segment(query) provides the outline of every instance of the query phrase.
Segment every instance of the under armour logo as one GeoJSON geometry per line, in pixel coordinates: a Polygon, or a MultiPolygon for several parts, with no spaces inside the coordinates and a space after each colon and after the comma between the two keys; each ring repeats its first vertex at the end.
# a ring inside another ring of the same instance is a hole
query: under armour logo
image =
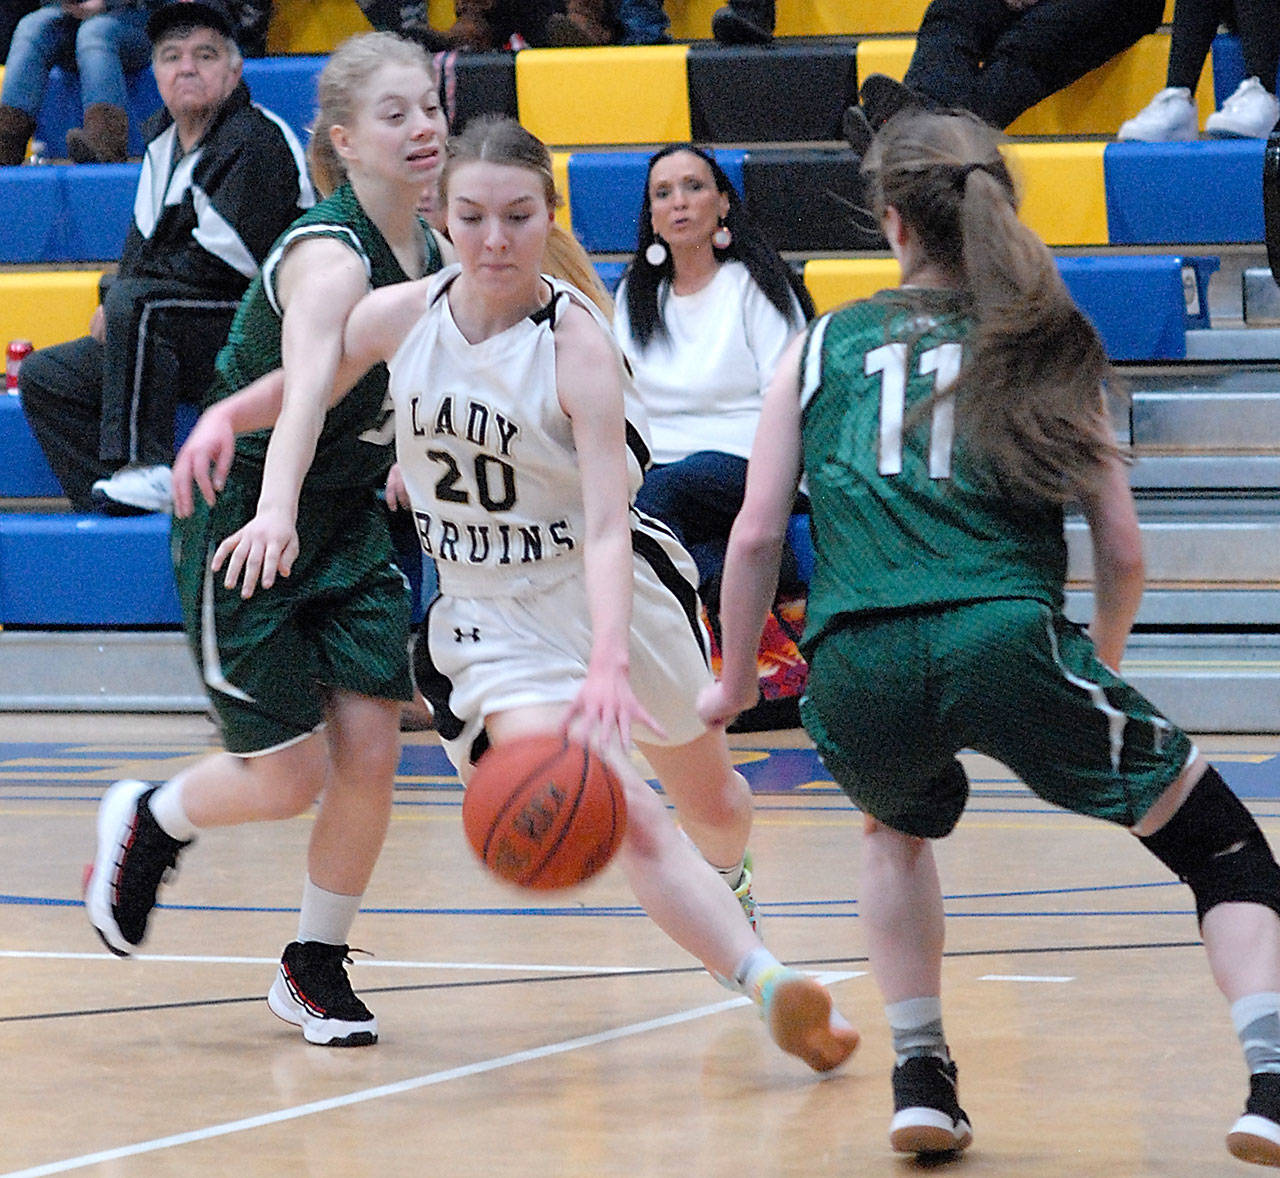
{"type": "Polygon", "coordinates": [[[462,643],[464,639],[468,639],[474,642],[480,642],[480,635],[478,627],[473,627],[468,631],[455,627],[454,631],[456,643],[462,643]]]}

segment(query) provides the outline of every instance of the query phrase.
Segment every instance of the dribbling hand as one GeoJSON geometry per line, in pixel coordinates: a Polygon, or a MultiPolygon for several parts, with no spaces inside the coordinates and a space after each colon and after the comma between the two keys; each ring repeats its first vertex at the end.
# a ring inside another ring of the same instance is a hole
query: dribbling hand
{"type": "Polygon", "coordinates": [[[633,723],[640,722],[663,739],[667,738],[664,730],[635,697],[625,672],[608,673],[589,669],[587,679],[565,715],[563,729],[569,739],[595,749],[606,755],[618,752],[625,756],[631,745],[633,723]]]}

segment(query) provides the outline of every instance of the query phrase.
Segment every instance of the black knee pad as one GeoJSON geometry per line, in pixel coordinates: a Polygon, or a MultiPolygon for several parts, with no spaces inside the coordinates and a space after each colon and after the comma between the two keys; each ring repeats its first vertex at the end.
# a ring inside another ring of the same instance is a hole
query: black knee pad
{"type": "Polygon", "coordinates": [[[1216,905],[1228,902],[1250,902],[1267,906],[1280,915],[1280,869],[1259,826],[1214,768],[1210,766],[1168,823],[1150,836],[1140,837],[1140,841],[1191,888],[1196,901],[1198,919],[1202,922],[1206,913],[1216,905]]]}

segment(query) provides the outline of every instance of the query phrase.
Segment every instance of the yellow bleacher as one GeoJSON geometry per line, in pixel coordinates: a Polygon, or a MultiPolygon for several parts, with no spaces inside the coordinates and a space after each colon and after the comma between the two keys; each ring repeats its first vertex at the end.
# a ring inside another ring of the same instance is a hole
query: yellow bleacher
{"type": "Polygon", "coordinates": [[[103,270],[97,268],[90,270],[0,271],[0,339],[26,338],[38,348],[87,335],[90,319],[98,302],[97,287],[103,270]]]}
{"type": "Polygon", "coordinates": [[[622,52],[607,47],[592,49],[547,49],[518,53],[515,61],[517,103],[525,126],[546,143],[584,145],[645,142],[654,143],[690,139],[691,127],[686,69],[687,45],[631,47],[622,52]]]}

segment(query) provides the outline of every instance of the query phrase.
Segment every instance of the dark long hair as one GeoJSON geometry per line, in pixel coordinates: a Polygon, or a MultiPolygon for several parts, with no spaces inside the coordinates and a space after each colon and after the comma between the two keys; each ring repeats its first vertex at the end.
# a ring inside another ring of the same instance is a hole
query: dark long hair
{"type": "Polygon", "coordinates": [[[718,191],[728,199],[728,211],[725,220],[733,239],[726,249],[713,249],[718,262],[736,258],[745,265],[752,279],[788,322],[793,318],[792,295],[798,300],[805,320],[812,318],[815,312],[812,299],[804,285],[764,236],[747,212],[732,182],[710,153],[690,143],[675,143],[664,147],[649,158],[639,221],[637,251],[625,274],[625,298],[631,334],[643,349],[655,337],[665,337],[667,332],[659,304],[659,288],[662,282],[673,280],[673,262],[669,251],[661,265],[654,267],[645,259],[645,251],[655,240],[652,224],[649,178],[657,161],[679,152],[688,152],[702,159],[709,167],[718,191]]]}
{"type": "Polygon", "coordinates": [[[891,205],[915,234],[927,259],[948,272],[971,297],[975,328],[955,385],[934,397],[955,395],[957,424],[976,455],[1009,489],[1034,498],[1062,502],[1090,492],[1105,464],[1120,455],[1103,398],[1116,388],[1105,349],[1095,329],[1074,303],[1044,242],[1018,219],[1015,186],[1000,153],[998,133],[965,112],[904,111],[890,119],[878,133],[862,165],[877,218],[891,205]]]}

